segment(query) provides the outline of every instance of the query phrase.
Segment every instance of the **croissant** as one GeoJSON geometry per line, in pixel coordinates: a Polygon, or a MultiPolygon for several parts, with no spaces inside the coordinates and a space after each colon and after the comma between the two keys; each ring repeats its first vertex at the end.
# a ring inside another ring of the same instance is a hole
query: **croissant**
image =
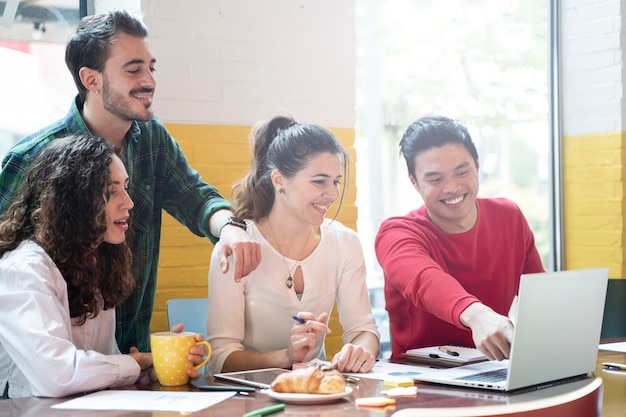
{"type": "Polygon", "coordinates": [[[308,366],[310,367],[301,368],[278,375],[271,385],[272,390],[276,392],[289,393],[330,394],[343,392],[345,389],[346,382],[342,374],[335,369],[325,366],[308,366]]]}

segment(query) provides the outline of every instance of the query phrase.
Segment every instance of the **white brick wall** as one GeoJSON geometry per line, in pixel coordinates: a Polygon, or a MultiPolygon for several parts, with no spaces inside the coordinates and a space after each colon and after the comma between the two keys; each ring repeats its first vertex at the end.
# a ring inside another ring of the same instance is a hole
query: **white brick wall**
{"type": "Polygon", "coordinates": [[[155,102],[155,113],[166,122],[247,125],[280,114],[291,114],[298,120],[315,122],[328,126],[353,128],[355,123],[355,69],[356,65],[354,3],[350,0],[141,0],[144,21],[150,30],[151,48],[157,59],[157,98],[155,102]]]}
{"type": "Polygon", "coordinates": [[[570,135],[624,131],[623,81],[622,22],[621,0],[561,0],[562,46],[563,114],[564,134],[570,135]]]}
{"type": "Polygon", "coordinates": [[[133,15],[141,17],[141,0],[94,0],[94,7],[95,13],[103,13],[109,10],[117,8],[126,10],[133,15]]]}

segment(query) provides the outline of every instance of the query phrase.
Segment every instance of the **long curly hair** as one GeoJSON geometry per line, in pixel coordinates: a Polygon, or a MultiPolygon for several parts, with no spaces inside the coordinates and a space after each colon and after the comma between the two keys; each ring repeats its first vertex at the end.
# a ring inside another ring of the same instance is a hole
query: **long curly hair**
{"type": "Polygon", "coordinates": [[[52,141],[37,156],[0,219],[0,257],[14,249],[24,240],[31,240],[40,245],[53,260],[66,281],[71,318],[79,318],[78,324],[83,325],[87,319],[96,317],[99,313],[96,295],[102,294],[105,310],[118,305],[128,297],[135,284],[131,271],[131,252],[126,242],[116,245],[103,242],[103,236],[107,228],[106,204],[108,200],[111,181],[109,168],[113,154],[119,155],[119,151],[102,138],[84,135],[73,135],[52,141]]]}

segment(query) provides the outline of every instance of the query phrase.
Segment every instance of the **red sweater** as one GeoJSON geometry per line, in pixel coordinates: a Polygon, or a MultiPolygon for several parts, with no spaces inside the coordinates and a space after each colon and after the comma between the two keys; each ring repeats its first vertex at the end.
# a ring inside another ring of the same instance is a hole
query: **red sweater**
{"type": "Polygon", "coordinates": [[[389,313],[393,358],[401,357],[407,349],[445,344],[474,346],[470,330],[461,324],[459,318],[461,312],[473,302],[480,301],[501,315],[507,315],[511,303],[517,292],[521,274],[545,271],[534,243],[534,237],[520,209],[511,201],[504,199],[490,199],[478,198],[476,202],[478,210],[478,221],[470,231],[459,234],[446,234],[430,221],[425,205],[405,216],[389,218],[382,223],[375,241],[375,247],[378,260],[384,271],[386,309],[389,313]]]}

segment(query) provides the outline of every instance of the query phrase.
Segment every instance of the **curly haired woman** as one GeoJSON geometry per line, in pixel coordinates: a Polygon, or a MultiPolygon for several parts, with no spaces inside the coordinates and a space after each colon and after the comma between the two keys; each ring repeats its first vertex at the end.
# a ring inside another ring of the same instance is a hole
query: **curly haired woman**
{"type": "Polygon", "coordinates": [[[0,392],[3,398],[34,396],[57,397],[114,386],[128,385],[138,380],[142,370],[150,369],[152,362],[151,355],[134,350],[128,355],[121,355],[115,341],[115,306],[122,302],[132,290],[134,283],[130,268],[131,256],[126,240],[129,216],[133,203],[127,192],[128,174],[115,148],[102,139],[89,136],[70,136],[50,143],[38,156],[0,221],[0,303],[2,310],[0,317],[0,392]]]}

